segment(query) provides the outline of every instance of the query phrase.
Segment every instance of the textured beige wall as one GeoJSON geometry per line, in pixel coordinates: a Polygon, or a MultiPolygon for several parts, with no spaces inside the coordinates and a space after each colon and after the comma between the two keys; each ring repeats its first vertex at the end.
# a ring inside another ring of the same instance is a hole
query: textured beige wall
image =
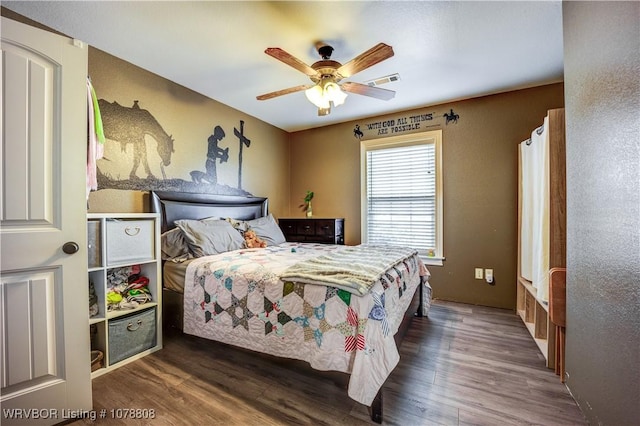
{"type": "MultiPolygon", "coordinates": [[[[219,145],[223,148],[229,148],[229,158],[227,162],[217,164],[218,183],[232,188],[238,188],[239,140],[234,134],[234,128],[239,128],[240,119],[244,121],[244,134],[251,140],[250,147],[243,146],[242,189],[256,196],[264,196],[270,198],[270,209],[276,217],[288,214],[289,202],[289,137],[287,133],[259,120],[97,49],[89,48],[89,73],[98,98],[129,107],[137,100],[140,108],[148,110],[174,139],[174,152],[170,165],[164,168],[168,177],[191,181],[190,171],[195,170],[204,171],[207,152],[207,140],[216,125],[222,126],[226,135],[219,145]]],[[[134,190],[100,189],[90,195],[89,204],[90,212],[142,212],[147,210],[145,192],[134,190]]],[[[98,167],[104,172],[117,179],[128,179],[132,167],[133,149],[129,144],[123,153],[118,142],[107,140],[105,148],[105,159],[98,160],[98,167]]],[[[147,153],[152,171],[157,178],[162,177],[154,141],[147,138],[147,153]]],[[[142,178],[147,177],[141,166],[136,174],[142,178]]]]}
{"type": "MultiPolygon", "coordinates": [[[[307,189],[315,191],[313,206],[314,217],[345,217],[346,244],[360,244],[360,144],[353,131],[358,123],[363,130],[366,124],[378,121],[395,120],[421,114],[433,114],[433,120],[420,122],[420,128],[412,131],[423,131],[438,128],[443,129],[444,241],[445,266],[430,266],[435,297],[448,300],[515,309],[515,292],[517,241],[517,144],[530,136],[531,131],[540,125],[548,109],[563,107],[563,86],[561,83],[479,98],[294,133],[291,138],[291,190],[290,215],[302,217],[303,213],[298,207],[307,189]],[[494,268],[495,286],[474,279],[474,267],[494,268]],[[443,115],[453,109],[459,116],[458,122],[446,124],[443,115]]],[[[376,132],[366,130],[364,138],[372,138],[376,132]]],[[[348,101],[342,108],[349,108],[348,101]]]]}
{"type": "Polygon", "coordinates": [[[567,242],[566,383],[591,425],[633,425],[639,423],[640,415],[640,213],[640,2],[563,2],[563,10],[566,93],[567,201],[567,242]]]}

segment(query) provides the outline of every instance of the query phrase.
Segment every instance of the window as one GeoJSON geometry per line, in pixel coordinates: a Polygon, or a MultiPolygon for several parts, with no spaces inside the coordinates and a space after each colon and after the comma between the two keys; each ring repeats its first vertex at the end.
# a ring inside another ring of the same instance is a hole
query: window
{"type": "Polygon", "coordinates": [[[361,146],[362,180],[362,239],[364,243],[375,244],[390,244],[408,246],[416,248],[428,264],[442,264],[442,213],[441,130],[368,141],[363,141],[361,146]]]}

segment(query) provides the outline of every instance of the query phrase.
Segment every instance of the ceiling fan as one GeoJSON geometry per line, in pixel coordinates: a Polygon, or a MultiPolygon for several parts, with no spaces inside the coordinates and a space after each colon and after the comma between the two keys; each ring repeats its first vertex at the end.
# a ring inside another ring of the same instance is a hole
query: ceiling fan
{"type": "Polygon", "coordinates": [[[314,84],[301,85],[257,96],[257,100],[265,100],[284,95],[305,90],[306,97],[318,108],[318,116],[328,115],[331,110],[331,105],[336,106],[343,104],[347,94],[342,91],[389,101],[395,96],[395,91],[353,82],[345,82],[339,85],[340,81],[368,68],[393,56],[394,52],[391,46],[381,43],[362,53],[343,65],[336,61],[330,59],[334,48],[324,43],[317,43],[317,50],[322,59],[314,63],[310,66],[280,48],[266,48],[265,53],[307,75],[314,84]]]}

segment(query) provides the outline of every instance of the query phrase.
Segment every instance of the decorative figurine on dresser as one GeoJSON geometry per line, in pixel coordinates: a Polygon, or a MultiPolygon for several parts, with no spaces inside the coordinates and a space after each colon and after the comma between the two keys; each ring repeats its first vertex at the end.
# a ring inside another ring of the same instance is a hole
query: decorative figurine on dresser
{"type": "Polygon", "coordinates": [[[294,242],[302,242],[344,245],[344,218],[279,218],[278,223],[287,241],[294,242]]]}

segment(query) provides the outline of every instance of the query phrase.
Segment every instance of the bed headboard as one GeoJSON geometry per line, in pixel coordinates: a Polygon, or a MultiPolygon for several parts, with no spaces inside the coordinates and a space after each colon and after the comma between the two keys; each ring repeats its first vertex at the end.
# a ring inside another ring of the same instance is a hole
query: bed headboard
{"type": "Polygon", "coordinates": [[[265,216],[268,212],[268,199],[263,197],[250,197],[229,195],[207,194],[161,191],[150,191],[150,198],[151,212],[160,213],[162,233],[175,227],[174,221],[180,219],[200,219],[217,216],[221,218],[229,217],[240,220],[249,220],[265,216]]]}

